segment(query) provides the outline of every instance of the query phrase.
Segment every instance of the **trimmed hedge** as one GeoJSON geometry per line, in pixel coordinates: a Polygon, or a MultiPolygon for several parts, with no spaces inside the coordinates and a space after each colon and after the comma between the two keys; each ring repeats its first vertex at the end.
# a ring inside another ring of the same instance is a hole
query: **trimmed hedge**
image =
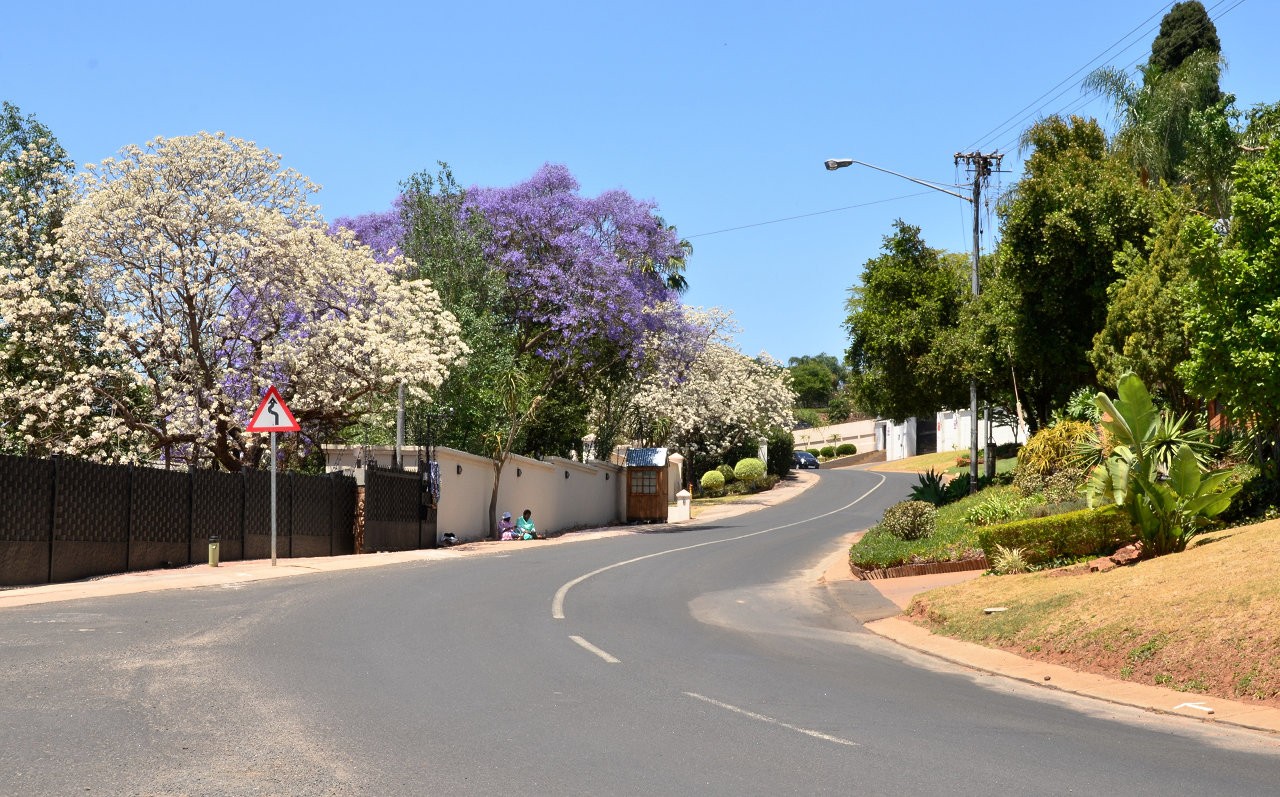
{"type": "Polygon", "coordinates": [[[766,467],[764,463],[757,458],[751,457],[740,459],[734,467],[734,474],[737,479],[752,484],[764,478],[766,474],[766,467]]]}
{"type": "Polygon", "coordinates": [[[835,451],[834,447],[830,446],[825,446],[820,449],[820,456],[824,459],[829,459],[835,457],[835,451]]]}
{"type": "Polygon", "coordinates": [[[857,449],[855,445],[851,443],[842,443],[836,447],[836,456],[843,456],[854,455],[857,453],[857,449]]]}
{"type": "Polygon", "coordinates": [[[1121,547],[1135,541],[1137,537],[1127,515],[1114,506],[1098,510],[1087,509],[1039,518],[1026,519],[988,527],[978,532],[978,542],[990,561],[994,559],[996,545],[1023,549],[1027,564],[1041,564],[1065,556],[1109,555],[1121,547]]]}
{"type": "Polygon", "coordinates": [[[725,486],[725,480],[723,475],[717,470],[710,470],[703,475],[700,481],[700,485],[704,491],[709,491],[722,490],[725,486]]]}

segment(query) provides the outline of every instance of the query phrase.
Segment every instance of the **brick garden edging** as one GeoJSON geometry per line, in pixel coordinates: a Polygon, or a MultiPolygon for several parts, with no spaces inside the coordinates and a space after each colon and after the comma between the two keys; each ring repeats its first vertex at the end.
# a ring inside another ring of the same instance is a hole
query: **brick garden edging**
{"type": "Polygon", "coordinates": [[[895,567],[869,570],[864,570],[850,563],[851,570],[857,579],[863,580],[883,579],[976,570],[986,570],[990,568],[987,558],[983,556],[975,559],[947,562],[938,562],[897,566],[895,567]]]}

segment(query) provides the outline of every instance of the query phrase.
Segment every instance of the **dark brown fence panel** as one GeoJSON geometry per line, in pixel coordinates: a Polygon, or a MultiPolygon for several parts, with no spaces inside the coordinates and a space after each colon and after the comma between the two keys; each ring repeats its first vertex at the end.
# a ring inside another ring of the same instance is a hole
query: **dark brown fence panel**
{"type": "MultiPolygon", "coordinates": [[[[244,530],[244,559],[266,559],[271,557],[270,535],[271,531],[271,474],[269,470],[242,472],[245,481],[244,500],[245,517],[244,530]]],[[[276,541],[276,554],[278,558],[291,557],[291,523],[290,480],[278,472],[277,476],[276,541]]]]}
{"type": "MultiPolygon", "coordinates": [[[[175,472],[143,467],[110,466],[64,458],[48,460],[0,455],[0,587],[63,582],[94,576],[205,561],[210,536],[219,537],[221,559],[270,558],[270,473],[175,472]]],[[[346,475],[320,476],[283,473],[277,475],[277,555],[281,557],[354,554],[354,524],[357,496],[356,480],[346,475]]],[[[409,474],[399,474],[384,483],[384,519],[390,516],[392,551],[418,547],[416,478],[409,474]]]]}
{"type": "Polygon", "coordinates": [[[331,504],[334,498],[334,483],[329,477],[303,474],[289,474],[291,502],[292,555],[296,557],[327,556],[332,554],[334,542],[331,527],[331,504]]]}
{"type": "Polygon", "coordinates": [[[332,546],[333,555],[353,555],[355,551],[355,539],[354,534],[357,503],[357,481],[352,477],[332,473],[329,477],[333,483],[331,494],[333,498],[330,507],[330,533],[333,541],[332,546]]]}
{"type": "Polygon", "coordinates": [[[186,471],[168,471],[138,466],[132,473],[129,552],[128,570],[142,570],[190,564],[191,559],[190,531],[192,475],[186,471]]]}
{"type": "Polygon", "coordinates": [[[107,466],[71,459],[55,459],[56,479],[55,520],[50,581],[57,583],[97,575],[126,572],[128,568],[130,489],[130,468],[122,466],[107,466]]]}
{"type": "Polygon", "coordinates": [[[4,511],[0,512],[0,587],[46,583],[49,579],[50,545],[53,522],[53,461],[0,455],[0,498],[4,503],[4,511]]]}
{"type": "Polygon", "coordinates": [[[421,514],[422,488],[417,474],[369,468],[366,473],[364,552],[413,550],[422,547],[421,514]]]}
{"type": "Polygon", "coordinates": [[[193,562],[207,561],[209,537],[218,536],[220,546],[219,555],[222,560],[231,561],[244,559],[243,534],[244,511],[243,480],[241,475],[212,471],[197,471],[192,474],[192,494],[190,556],[193,562]]]}

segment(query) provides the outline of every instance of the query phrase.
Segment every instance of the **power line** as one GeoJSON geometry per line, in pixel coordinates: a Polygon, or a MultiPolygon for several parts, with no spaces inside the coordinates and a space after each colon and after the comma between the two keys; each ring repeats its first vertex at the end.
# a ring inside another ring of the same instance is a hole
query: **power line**
{"type": "MultiPolygon", "coordinates": [[[[1067,106],[1055,112],[1059,115],[1066,114],[1078,109],[1088,104],[1094,100],[1097,96],[1087,95],[1078,98],[1067,106]]],[[[1244,3],[1246,0],[1234,0],[1231,5],[1218,14],[1216,18],[1210,18],[1208,23],[1213,23],[1221,19],[1244,3]]],[[[1020,133],[1011,139],[1006,141],[1003,145],[997,148],[1006,151],[1016,144],[1021,137],[1020,133]]],[[[1124,71],[1128,71],[1144,60],[1144,56],[1140,55],[1121,68],[1124,71]]],[[[1206,10],[1207,15],[1218,8],[1231,0],[1219,0],[1206,10]]],[[[1189,36],[1202,30],[1206,25],[1203,24],[1192,30],[1184,32],[1183,36],[1189,36]]],[[[1053,96],[1049,101],[1057,100],[1071,88],[1069,87],[1063,89],[1053,96]]],[[[1124,48],[1121,52],[1128,49],[1138,42],[1135,42],[1124,48]]],[[[1156,30],[1158,26],[1154,26],[1147,31],[1147,33],[1156,30]]],[[[1038,109],[1042,111],[1044,106],[1038,109]]],[[[1024,114],[1023,117],[1028,116],[1024,114]]]]}
{"type": "Polygon", "coordinates": [[[928,191],[909,194],[857,204],[770,220],[685,236],[686,239],[709,236],[727,232],[735,231],[774,224],[783,222],[876,205],[894,201],[932,194],[928,191]]]}
{"type": "MultiPolygon", "coordinates": [[[[1167,3],[1153,14],[1104,50],[1018,111],[1012,116],[1000,123],[997,127],[983,135],[979,140],[972,143],[966,149],[977,149],[982,144],[1004,133],[1006,129],[1011,123],[1016,125],[1023,117],[1024,113],[1033,107],[1051,93],[1062,86],[1131,36],[1137,31],[1145,26],[1154,18],[1161,14],[1173,4],[1167,3]]],[[[1133,46],[1137,41],[1120,50],[1123,52],[1133,46]]]]}

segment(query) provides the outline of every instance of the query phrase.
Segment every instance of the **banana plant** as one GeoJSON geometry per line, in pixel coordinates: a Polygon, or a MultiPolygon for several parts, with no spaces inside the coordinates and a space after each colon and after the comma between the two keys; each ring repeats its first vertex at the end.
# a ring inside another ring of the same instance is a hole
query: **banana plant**
{"type": "Polygon", "coordinates": [[[1157,410],[1140,378],[1129,372],[1120,378],[1115,401],[1100,392],[1095,399],[1103,414],[1101,425],[1114,444],[1109,456],[1093,470],[1085,491],[1092,507],[1105,502],[1124,508],[1137,528],[1146,554],[1156,556],[1184,550],[1188,540],[1228,507],[1239,486],[1223,487],[1230,470],[1205,471],[1196,445],[1204,436],[1184,433],[1180,425],[1157,410]]]}

